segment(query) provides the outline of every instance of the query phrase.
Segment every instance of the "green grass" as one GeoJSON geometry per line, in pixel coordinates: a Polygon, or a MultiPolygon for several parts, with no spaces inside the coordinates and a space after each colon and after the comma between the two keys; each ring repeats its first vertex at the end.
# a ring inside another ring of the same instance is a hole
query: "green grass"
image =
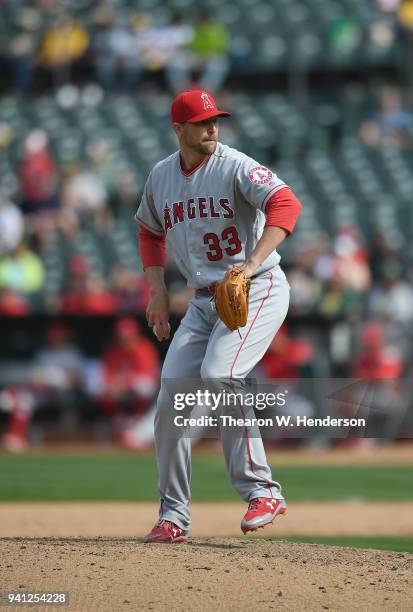
{"type": "Polygon", "coordinates": [[[303,542],[319,544],[325,544],[338,546],[375,549],[392,551],[413,553],[413,537],[407,537],[400,538],[389,536],[387,537],[363,536],[291,536],[282,538],[276,537],[270,539],[274,540],[284,540],[294,542],[303,542]]]}
{"type": "MultiPolygon", "coordinates": [[[[68,500],[79,501],[153,501],[157,500],[156,483],[157,479],[155,459],[152,455],[125,454],[113,455],[96,455],[31,454],[19,456],[0,455],[0,501],[64,501],[68,500]]],[[[389,499],[396,501],[413,500],[413,469],[408,466],[278,466],[273,465],[273,477],[281,482],[288,501],[318,501],[360,499],[374,501],[389,499]]],[[[235,501],[239,499],[229,483],[222,455],[204,454],[194,454],[192,492],[194,501],[235,501]]]]}

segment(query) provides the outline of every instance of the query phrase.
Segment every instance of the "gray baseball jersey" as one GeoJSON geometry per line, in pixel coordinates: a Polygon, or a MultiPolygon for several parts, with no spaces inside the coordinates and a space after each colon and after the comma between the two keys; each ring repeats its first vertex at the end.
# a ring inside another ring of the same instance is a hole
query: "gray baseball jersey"
{"type": "MultiPolygon", "coordinates": [[[[248,320],[241,336],[228,330],[216,314],[210,295],[199,290],[224,277],[225,272],[234,265],[242,264],[251,253],[262,235],[265,224],[265,206],[271,196],[286,186],[273,172],[244,154],[219,143],[214,154],[188,176],[181,171],[179,151],[156,165],[149,175],[135,220],[157,235],[166,235],[166,243],[189,286],[197,290],[171,343],[163,366],[155,422],[155,438],[161,503],[160,518],[170,521],[187,530],[190,525],[189,501],[190,496],[191,460],[190,439],[184,435],[171,438],[170,421],[173,410],[167,386],[168,379],[238,380],[245,378],[263,356],[286,316],[289,300],[289,285],[279,265],[280,257],[275,250],[260,266],[251,283],[248,320]]],[[[245,502],[257,497],[283,499],[280,484],[274,480],[266,460],[263,444],[258,432],[254,434],[245,427],[244,435],[237,437],[221,428],[221,438],[231,483],[245,502]]]]}
{"type": "MultiPolygon", "coordinates": [[[[269,198],[278,191],[287,186],[273,172],[246,155],[219,142],[214,153],[188,177],[181,170],[179,151],[156,164],[148,177],[141,202],[135,219],[155,234],[166,235],[167,248],[173,255],[177,265],[191,288],[201,288],[219,280],[230,267],[244,263],[255,247],[263,232],[266,217],[264,211],[269,198]]],[[[280,257],[275,250],[257,270],[257,274],[267,271],[279,263],[280,257]]]]}

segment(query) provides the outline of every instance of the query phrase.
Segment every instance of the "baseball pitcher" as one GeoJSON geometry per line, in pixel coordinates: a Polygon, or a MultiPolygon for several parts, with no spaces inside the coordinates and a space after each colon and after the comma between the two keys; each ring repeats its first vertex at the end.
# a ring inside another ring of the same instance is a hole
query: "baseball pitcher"
{"type": "MultiPolygon", "coordinates": [[[[289,285],[279,265],[280,259],[277,248],[293,230],[302,206],[288,186],[272,171],[246,155],[218,141],[218,118],[230,115],[218,108],[209,92],[196,90],[180,93],[171,104],[171,124],[179,142],[179,150],[156,165],[149,174],[136,216],[139,227],[139,242],[143,266],[150,285],[151,295],[146,314],[148,323],[159,341],[170,338],[168,295],[164,281],[166,249],[171,251],[181,272],[195,291],[186,314],[172,340],[163,366],[155,422],[155,440],[159,479],[160,507],[159,519],[144,542],[184,542],[188,540],[190,521],[189,503],[190,499],[191,453],[190,438],[172,438],[166,425],[173,409],[165,384],[168,379],[243,380],[264,355],[286,316],[289,302],[289,285]]],[[[280,484],[273,479],[260,436],[252,436],[245,427],[245,435],[236,437],[222,427],[220,433],[227,467],[233,487],[249,505],[240,525],[244,534],[271,523],[275,517],[285,513],[286,507],[280,484]]]]}

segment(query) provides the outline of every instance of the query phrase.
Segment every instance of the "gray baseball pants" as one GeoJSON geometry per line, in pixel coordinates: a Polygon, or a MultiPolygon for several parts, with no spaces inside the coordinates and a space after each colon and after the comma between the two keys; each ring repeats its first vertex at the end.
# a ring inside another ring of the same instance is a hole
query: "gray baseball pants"
{"type": "MultiPolygon", "coordinates": [[[[167,386],[168,379],[244,379],[264,355],[287,314],[289,302],[289,285],[281,268],[277,267],[252,279],[249,300],[249,313],[246,326],[240,330],[242,339],[236,331],[230,332],[218,317],[209,294],[197,290],[189,305],[187,312],[173,338],[163,365],[155,422],[155,443],[157,456],[158,484],[161,499],[160,518],[171,521],[184,529],[190,529],[191,438],[182,436],[170,436],[171,413],[175,412],[167,386]]],[[[267,462],[262,439],[255,431],[253,435],[236,436],[226,427],[221,427],[220,433],[226,464],[233,487],[246,502],[256,497],[283,498],[280,484],[274,480],[267,462]]]]}

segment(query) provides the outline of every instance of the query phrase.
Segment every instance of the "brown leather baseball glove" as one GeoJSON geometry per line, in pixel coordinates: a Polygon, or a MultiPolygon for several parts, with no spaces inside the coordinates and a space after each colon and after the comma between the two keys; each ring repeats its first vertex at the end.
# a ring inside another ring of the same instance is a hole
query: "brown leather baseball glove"
{"type": "Polygon", "coordinates": [[[251,281],[247,279],[244,272],[238,268],[235,267],[226,273],[224,279],[216,283],[214,297],[217,314],[231,332],[246,325],[248,314],[248,300],[251,281]]]}

